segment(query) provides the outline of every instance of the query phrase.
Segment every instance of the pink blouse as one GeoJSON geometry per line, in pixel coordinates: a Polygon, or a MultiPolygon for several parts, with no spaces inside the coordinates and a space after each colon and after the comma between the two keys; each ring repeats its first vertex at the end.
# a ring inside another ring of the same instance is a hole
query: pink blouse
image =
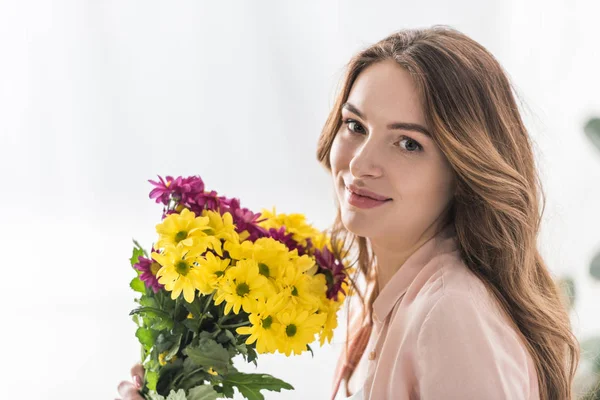
{"type": "MultiPolygon", "coordinates": [[[[411,255],[380,292],[374,303],[374,329],[360,364],[367,371],[360,398],[376,400],[436,400],[441,399],[456,400],[539,400],[538,381],[534,363],[514,325],[476,275],[467,268],[459,254],[454,227],[450,226],[425,243],[411,255]]],[[[342,362],[339,362],[334,387],[340,376],[342,362]]],[[[345,391],[342,383],[337,398],[345,391]]],[[[345,357],[342,350],[341,361],[345,357]]]]}

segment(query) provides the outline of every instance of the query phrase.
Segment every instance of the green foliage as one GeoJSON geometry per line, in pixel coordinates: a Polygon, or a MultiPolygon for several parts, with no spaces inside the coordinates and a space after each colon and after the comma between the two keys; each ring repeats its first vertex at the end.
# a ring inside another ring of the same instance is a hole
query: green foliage
{"type": "Polygon", "coordinates": [[[200,385],[189,390],[188,399],[186,400],[213,400],[218,398],[219,394],[215,391],[213,387],[209,385],[200,385]]]}
{"type": "Polygon", "coordinates": [[[145,294],[146,290],[146,288],[144,284],[139,278],[140,277],[136,277],[132,279],[130,283],[130,287],[135,291],[140,293],[145,294]]]}
{"type": "Polygon", "coordinates": [[[585,124],[584,131],[590,140],[596,147],[596,148],[600,150],[600,118],[592,118],[585,124]]]}
{"type": "MultiPolygon", "coordinates": [[[[135,300],[140,305],[129,313],[137,325],[136,336],[141,345],[142,362],[145,370],[144,396],[151,400],[211,400],[219,398],[234,398],[234,387],[247,399],[264,399],[261,390],[279,391],[294,388],[288,384],[267,374],[249,374],[241,373],[233,366],[232,359],[241,353],[247,362],[257,363],[255,344],[245,345],[246,336],[238,335],[232,326],[238,326],[248,320],[248,314],[242,311],[239,315],[223,315],[223,305],[214,306],[213,296],[197,296],[191,304],[180,298],[174,299],[170,297],[171,293],[161,290],[156,293],[145,286],[144,282],[139,278],[140,272],[135,276],[129,285],[140,297],[135,300]]],[[[129,262],[133,265],[138,262],[139,256],[147,256],[146,252],[136,242],[129,262]]]]}
{"type": "Polygon", "coordinates": [[[219,373],[227,373],[230,362],[230,353],[222,345],[211,339],[207,338],[201,338],[197,346],[190,346],[184,350],[184,354],[188,356],[196,365],[208,368],[212,368],[219,373]]]}
{"type": "Polygon", "coordinates": [[[563,300],[567,308],[570,310],[574,307],[576,296],[575,285],[573,279],[570,277],[564,277],[558,280],[558,286],[560,287],[563,300]]]}
{"type": "Polygon", "coordinates": [[[268,374],[257,374],[236,373],[226,376],[222,386],[231,388],[236,387],[244,397],[250,400],[264,400],[264,396],[259,392],[262,390],[267,390],[279,392],[283,389],[294,390],[294,388],[289,384],[268,374]]]}
{"type": "Polygon", "coordinates": [[[130,259],[130,263],[132,267],[137,263],[138,263],[138,259],[140,256],[144,256],[146,254],[145,252],[134,239],[134,242],[135,246],[133,250],[132,256],[130,259]]]}
{"type": "Polygon", "coordinates": [[[595,255],[590,264],[590,271],[589,269],[590,274],[594,279],[599,280],[600,280],[600,252],[595,255]]]}

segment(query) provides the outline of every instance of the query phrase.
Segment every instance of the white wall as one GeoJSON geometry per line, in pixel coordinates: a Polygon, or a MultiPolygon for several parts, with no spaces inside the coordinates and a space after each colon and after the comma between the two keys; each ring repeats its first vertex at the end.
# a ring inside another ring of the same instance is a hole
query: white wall
{"type": "MultiPolygon", "coordinates": [[[[128,266],[132,236],[148,246],[154,238],[153,230],[161,209],[147,198],[150,187],[146,180],[157,175],[201,175],[211,189],[241,198],[244,205],[256,209],[276,205],[282,212],[303,212],[322,229],[334,219],[333,193],[328,176],[315,160],[316,141],[329,109],[344,64],[355,51],[400,28],[450,23],[488,47],[505,66],[531,110],[526,117],[536,141],[549,201],[540,244],[553,273],[576,275],[581,295],[578,307],[578,333],[600,332],[599,289],[587,280],[587,266],[599,244],[600,153],[588,144],[580,128],[590,112],[600,113],[600,85],[597,17],[599,9],[596,1],[427,1],[423,2],[363,1],[231,1],[225,2],[89,1],[0,1],[0,6],[0,167],[2,174],[0,192],[3,287],[0,300],[4,316],[1,330],[3,398],[60,399],[103,399],[116,397],[116,386],[139,356],[134,324],[128,316],[134,296],[127,285],[134,273],[128,266]]],[[[329,394],[333,370],[343,334],[342,324],[333,345],[316,350],[314,358],[262,357],[259,369],[292,383],[297,391],[266,395],[266,399],[325,399],[329,394]]]]}

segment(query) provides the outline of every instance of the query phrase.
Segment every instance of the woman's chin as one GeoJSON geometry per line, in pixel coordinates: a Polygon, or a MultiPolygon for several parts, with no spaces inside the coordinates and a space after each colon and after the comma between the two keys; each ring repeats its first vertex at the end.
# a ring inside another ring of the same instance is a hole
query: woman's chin
{"type": "Polygon", "coordinates": [[[373,222],[368,219],[361,216],[353,215],[350,216],[342,214],[342,222],[346,230],[353,234],[357,236],[364,237],[370,237],[373,233],[373,222]]]}

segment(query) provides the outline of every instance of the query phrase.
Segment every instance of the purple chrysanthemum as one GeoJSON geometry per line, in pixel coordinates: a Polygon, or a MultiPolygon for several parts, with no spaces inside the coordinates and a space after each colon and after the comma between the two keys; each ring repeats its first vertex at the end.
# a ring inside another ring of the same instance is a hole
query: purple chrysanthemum
{"type": "Polygon", "coordinates": [[[192,196],[188,196],[183,204],[197,215],[201,214],[202,210],[206,209],[216,211],[219,209],[220,202],[220,198],[215,190],[208,192],[197,192],[192,196]]]}
{"type": "Polygon", "coordinates": [[[178,189],[176,193],[179,200],[181,204],[187,205],[192,203],[196,204],[198,197],[204,196],[205,185],[202,179],[198,176],[191,176],[186,178],[182,178],[178,189]]]}
{"type": "Polygon", "coordinates": [[[179,189],[179,185],[183,182],[181,177],[173,178],[172,176],[168,176],[164,179],[158,175],[159,181],[147,180],[156,187],[150,192],[149,196],[151,199],[155,199],[156,203],[168,204],[172,193],[179,189]]]}
{"type": "Polygon", "coordinates": [[[159,283],[156,274],[161,267],[156,261],[140,256],[138,259],[138,263],[134,264],[134,268],[142,272],[139,278],[144,282],[146,286],[150,288],[156,293],[165,286],[159,283]]]}
{"type": "MultiPolygon", "coordinates": [[[[199,176],[181,177],[174,178],[168,175],[165,179],[158,175],[159,181],[148,180],[155,187],[150,193],[150,198],[155,199],[157,203],[168,205],[171,199],[175,200],[177,203],[182,204],[188,207],[195,204],[199,204],[199,202],[205,195],[204,191],[205,187],[203,180],[199,176]]],[[[217,193],[211,192],[208,196],[213,196],[217,193]]]]}
{"type": "Polygon", "coordinates": [[[274,239],[286,245],[290,251],[297,250],[299,257],[307,253],[307,249],[303,246],[299,244],[296,240],[293,239],[293,233],[286,233],[286,229],[284,225],[278,229],[274,228],[270,228],[268,232],[269,236],[274,239]]]}
{"type": "Polygon", "coordinates": [[[239,199],[235,198],[220,197],[220,212],[223,214],[228,212],[232,215],[234,223],[238,232],[248,231],[249,235],[248,240],[253,242],[260,238],[269,236],[268,231],[257,224],[262,221],[260,219],[261,214],[252,212],[251,210],[241,207],[239,199]]]}
{"type": "Polygon", "coordinates": [[[320,272],[324,273],[326,277],[328,290],[327,291],[327,298],[338,301],[338,295],[340,292],[346,295],[346,293],[342,287],[342,283],[346,278],[345,267],[326,246],[323,250],[315,249],[314,254],[316,261],[320,268],[320,272]]]}
{"type": "Polygon", "coordinates": [[[182,208],[187,208],[198,216],[205,210],[217,211],[221,214],[228,212],[232,215],[234,223],[238,232],[248,231],[249,235],[247,240],[254,241],[259,238],[269,236],[268,231],[258,225],[261,214],[253,212],[246,208],[241,208],[239,199],[220,196],[215,190],[205,191],[205,184],[199,176],[193,176],[185,178],[168,176],[164,179],[158,175],[159,181],[148,180],[156,187],[150,193],[150,198],[155,199],[157,203],[165,204],[162,217],[163,219],[170,214],[180,212],[182,208]],[[170,200],[175,201],[173,205],[170,200]]]}

